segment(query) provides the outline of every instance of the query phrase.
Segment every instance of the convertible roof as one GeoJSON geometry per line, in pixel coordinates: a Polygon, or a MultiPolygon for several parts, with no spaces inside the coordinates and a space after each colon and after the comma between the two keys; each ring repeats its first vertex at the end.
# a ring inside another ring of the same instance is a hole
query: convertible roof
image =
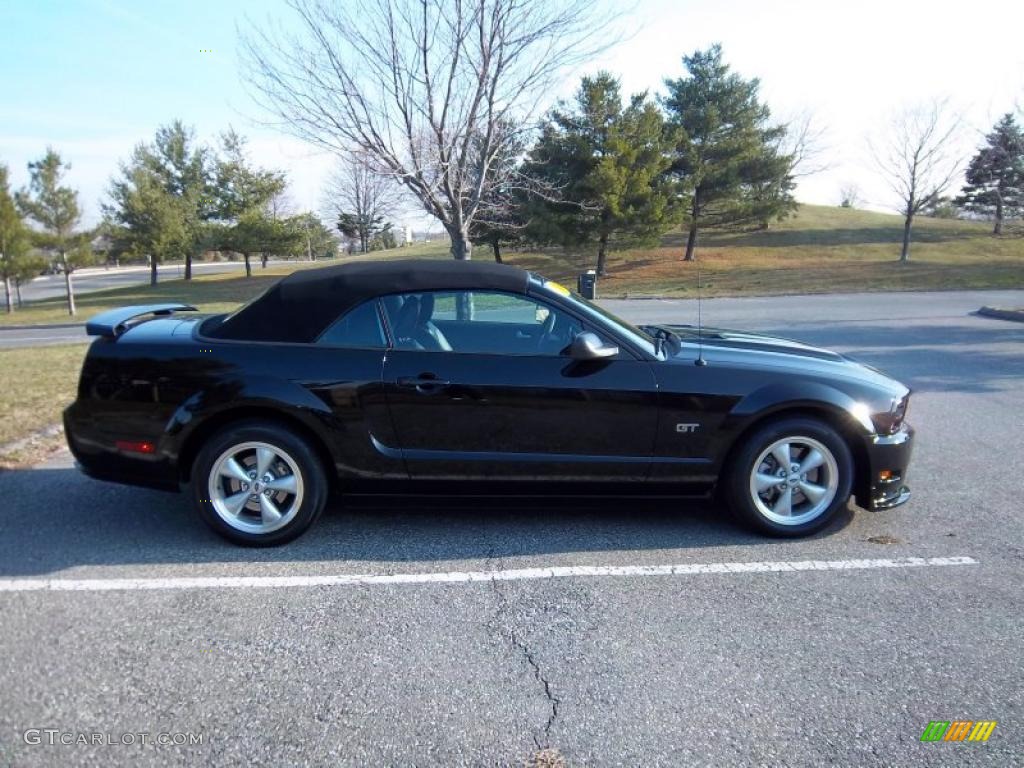
{"type": "Polygon", "coordinates": [[[295,272],[283,278],[258,297],[228,317],[217,327],[207,332],[213,337],[229,339],[307,343],[312,341],[342,314],[367,299],[392,293],[463,289],[498,290],[522,293],[526,291],[529,274],[520,268],[488,262],[407,259],[391,261],[360,261],[295,272]]]}

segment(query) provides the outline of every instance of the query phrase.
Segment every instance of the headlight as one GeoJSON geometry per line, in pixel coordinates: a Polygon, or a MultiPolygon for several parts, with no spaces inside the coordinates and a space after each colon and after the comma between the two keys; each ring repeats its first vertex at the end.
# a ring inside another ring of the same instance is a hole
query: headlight
{"type": "Polygon", "coordinates": [[[889,435],[897,433],[902,427],[905,420],[909,402],[909,394],[898,400],[894,399],[891,407],[889,411],[872,414],[871,420],[878,434],[889,435]]]}

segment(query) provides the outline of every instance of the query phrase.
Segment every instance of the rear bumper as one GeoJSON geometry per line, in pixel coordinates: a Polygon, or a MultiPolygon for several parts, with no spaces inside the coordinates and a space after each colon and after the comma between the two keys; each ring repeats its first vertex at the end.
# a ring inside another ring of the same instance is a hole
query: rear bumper
{"type": "Polygon", "coordinates": [[[911,493],[906,483],[908,470],[914,442],[914,430],[905,423],[900,431],[892,435],[873,435],[865,439],[866,454],[868,461],[868,473],[861,485],[861,491],[858,495],[858,501],[862,507],[878,511],[890,509],[902,505],[910,499],[911,493]]]}
{"type": "MultiPolygon", "coordinates": [[[[98,480],[170,491],[179,491],[180,487],[174,465],[159,452],[145,456],[120,450],[115,445],[115,437],[104,430],[102,424],[76,401],[66,408],[63,414],[66,441],[75,461],[76,467],[87,476],[98,480]]],[[[152,440],[151,435],[139,435],[137,439],[152,440]]]]}

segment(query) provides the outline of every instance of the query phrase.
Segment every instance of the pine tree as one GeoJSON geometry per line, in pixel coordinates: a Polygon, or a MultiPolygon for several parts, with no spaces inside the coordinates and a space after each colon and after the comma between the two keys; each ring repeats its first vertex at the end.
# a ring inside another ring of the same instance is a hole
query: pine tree
{"type": "Polygon", "coordinates": [[[221,242],[225,249],[241,253],[244,259],[247,278],[252,275],[250,258],[253,253],[279,253],[289,250],[297,236],[284,222],[275,220],[267,210],[272,201],[288,187],[284,172],[259,168],[251,163],[246,152],[246,140],[231,129],[222,136],[222,152],[215,172],[217,196],[215,214],[221,226],[221,242]]]}
{"type": "Polygon", "coordinates": [[[954,201],[956,205],[969,211],[994,218],[994,234],[1001,235],[1004,219],[1020,215],[1024,208],[1024,133],[1011,114],[1006,114],[986,137],[986,143],[971,160],[966,171],[966,183],[960,196],[954,201]]]}
{"type": "Polygon", "coordinates": [[[668,123],[680,131],[670,172],[685,183],[688,189],[687,223],[689,232],[684,260],[693,261],[699,228],[755,221],[761,225],[794,209],[792,170],[794,161],[779,148],[786,131],[785,125],[770,124],[770,110],[758,100],[759,84],[758,79],[744,80],[723,63],[721,47],[716,45],[705,51],[697,51],[682,59],[688,76],[664,81],[669,94],[662,102],[669,115],[668,123]]]}
{"type": "Polygon", "coordinates": [[[40,160],[27,164],[30,175],[29,189],[18,192],[15,197],[18,206],[23,214],[37,223],[43,231],[34,233],[34,238],[39,245],[54,249],[59,255],[65,279],[66,296],[69,315],[76,315],[72,273],[78,266],[83,266],[91,261],[91,251],[80,247],[85,233],[76,231],[81,217],[77,191],[61,184],[66,173],[71,168],[54,149],[48,148],[46,153],[40,160]]]}
{"type": "Polygon", "coordinates": [[[606,258],[609,248],[653,243],[677,221],[676,190],[666,174],[675,137],[666,133],[662,115],[644,93],[634,95],[624,108],[618,80],[606,72],[593,77],[584,77],[572,108],[562,102],[549,116],[538,141],[531,152],[523,172],[554,188],[561,188],[561,201],[534,197],[527,204],[526,218],[531,220],[531,238],[575,248],[590,243],[597,243],[597,274],[606,275],[606,258]]]}
{"type": "Polygon", "coordinates": [[[3,280],[7,312],[14,312],[14,306],[12,299],[12,282],[18,278],[24,260],[28,255],[30,247],[29,233],[15,205],[14,199],[10,192],[7,166],[0,164],[0,276],[3,280]]]}
{"type": "Polygon", "coordinates": [[[156,285],[158,263],[180,257],[185,260],[185,279],[192,279],[192,258],[206,248],[207,222],[213,214],[214,198],[211,187],[211,157],[207,147],[197,145],[193,133],[178,120],[158,129],[152,144],[138,144],[127,164],[122,164],[120,177],[112,180],[104,210],[110,224],[118,251],[149,258],[151,267],[150,283],[156,285]]]}

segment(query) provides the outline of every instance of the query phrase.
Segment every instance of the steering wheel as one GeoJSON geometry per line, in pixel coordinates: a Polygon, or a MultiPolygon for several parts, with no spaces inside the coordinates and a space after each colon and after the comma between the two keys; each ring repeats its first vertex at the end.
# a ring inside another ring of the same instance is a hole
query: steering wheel
{"type": "Polygon", "coordinates": [[[536,347],[537,351],[543,351],[550,337],[552,336],[556,322],[556,313],[549,310],[548,316],[545,319],[538,333],[537,338],[536,347]]]}

